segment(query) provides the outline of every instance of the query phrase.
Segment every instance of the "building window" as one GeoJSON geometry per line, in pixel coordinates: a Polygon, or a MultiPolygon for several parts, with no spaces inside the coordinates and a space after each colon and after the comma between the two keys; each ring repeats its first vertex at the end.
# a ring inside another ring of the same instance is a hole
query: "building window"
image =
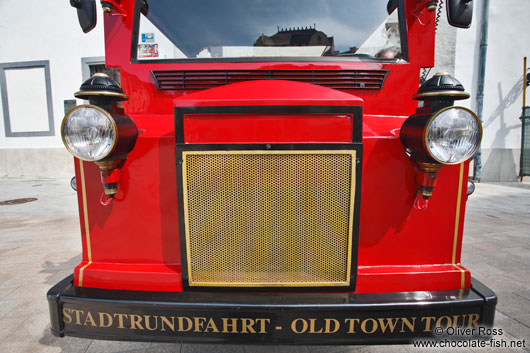
{"type": "Polygon", "coordinates": [[[90,76],[94,75],[96,73],[103,73],[107,74],[115,81],[119,83],[120,83],[120,74],[119,69],[108,68],[103,64],[88,64],[89,68],[90,76]]]}
{"type": "Polygon", "coordinates": [[[0,63],[0,83],[5,131],[5,137],[55,136],[49,61],[32,61],[30,62],[0,63]]]}
{"type": "Polygon", "coordinates": [[[81,59],[82,63],[82,78],[84,82],[86,80],[96,73],[106,73],[114,80],[118,83],[120,83],[120,73],[119,69],[109,68],[105,67],[105,57],[87,57],[81,59]]]}

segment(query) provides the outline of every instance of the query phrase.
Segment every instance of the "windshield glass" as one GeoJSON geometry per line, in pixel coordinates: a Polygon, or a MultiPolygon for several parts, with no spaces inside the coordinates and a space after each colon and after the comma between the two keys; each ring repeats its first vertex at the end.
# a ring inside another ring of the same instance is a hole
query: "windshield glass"
{"type": "Polygon", "coordinates": [[[139,0],[141,4],[141,13],[139,21],[137,59],[142,60],[159,59],[272,57],[353,57],[399,59],[402,51],[400,37],[397,10],[389,16],[386,10],[387,0],[192,0],[139,0]]]}

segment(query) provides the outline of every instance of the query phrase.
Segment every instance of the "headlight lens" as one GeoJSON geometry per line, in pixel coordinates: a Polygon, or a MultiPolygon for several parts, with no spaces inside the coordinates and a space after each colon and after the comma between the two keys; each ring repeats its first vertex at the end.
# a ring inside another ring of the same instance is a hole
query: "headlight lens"
{"type": "Polygon", "coordinates": [[[425,145],[430,156],[438,162],[445,164],[456,164],[464,162],[472,156],[476,151],[480,143],[482,135],[482,128],[479,120],[473,112],[463,107],[451,107],[440,111],[431,118],[426,127],[425,136],[425,145]]]}
{"type": "Polygon", "coordinates": [[[115,121],[109,113],[99,107],[90,105],[81,105],[68,112],[63,121],[61,130],[64,144],[71,154],[80,159],[88,161],[97,161],[105,158],[113,151],[117,137],[117,130],[115,121]]]}

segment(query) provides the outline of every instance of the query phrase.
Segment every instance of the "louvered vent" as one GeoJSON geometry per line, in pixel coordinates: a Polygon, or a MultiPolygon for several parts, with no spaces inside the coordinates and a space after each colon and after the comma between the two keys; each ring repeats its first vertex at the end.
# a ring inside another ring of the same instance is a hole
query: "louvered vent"
{"type": "Polygon", "coordinates": [[[158,89],[163,90],[201,90],[239,82],[257,80],[288,80],[309,83],[336,89],[381,89],[389,70],[169,70],[165,71],[159,70],[152,71],[158,89]]]}

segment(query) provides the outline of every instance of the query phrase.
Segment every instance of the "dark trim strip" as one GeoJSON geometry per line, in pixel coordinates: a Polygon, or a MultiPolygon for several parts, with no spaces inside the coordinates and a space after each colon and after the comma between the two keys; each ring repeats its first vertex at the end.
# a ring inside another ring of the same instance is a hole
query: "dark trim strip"
{"type": "Polygon", "coordinates": [[[184,121],[185,115],[192,114],[260,114],[349,114],[353,116],[352,127],[352,143],[362,143],[362,106],[314,106],[294,105],[292,106],[213,106],[191,107],[177,107],[174,109],[175,117],[175,137],[177,144],[184,143],[184,121]]]}
{"type": "Polygon", "coordinates": [[[140,63],[149,62],[145,60],[140,61],[137,57],[138,51],[139,29],[140,25],[141,7],[142,0],[135,0],[134,8],[133,21],[133,26],[131,36],[132,34],[131,41],[131,63],[136,64],[140,63]]]}
{"type": "Polygon", "coordinates": [[[362,166],[362,144],[358,143],[346,144],[329,144],[315,143],[313,144],[176,144],[176,150],[177,194],[179,221],[179,235],[181,254],[181,264],[183,288],[187,291],[214,291],[218,292],[227,291],[245,291],[249,292],[253,291],[268,292],[323,292],[354,291],[357,274],[358,242],[359,232],[362,166]],[[305,287],[229,287],[222,287],[190,286],[188,278],[187,249],[184,211],[183,182],[182,166],[183,160],[182,153],[185,151],[210,151],[261,150],[268,151],[283,150],[355,150],[356,152],[355,170],[355,196],[353,208],[352,240],[350,278],[350,286],[329,286],[317,287],[313,286],[305,287]]]}
{"type": "Polygon", "coordinates": [[[136,64],[153,64],[176,63],[254,63],[283,62],[307,62],[311,63],[326,62],[360,62],[383,63],[401,65],[409,63],[407,62],[401,62],[397,59],[374,58],[366,57],[270,57],[266,59],[260,57],[251,58],[253,57],[243,58],[209,58],[187,59],[157,59],[143,60],[131,59],[131,63],[136,64]]]}
{"type": "MultiPolygon", "coordinates": [[[[139,26],[141,10],[141,4],[142,0],[135,0],[132,34],[131,47],[131,63],[136,64],[180,63],[206,63],[210,62],[221,63],[235,63],[268,62],[366,62],[389,63],[403,64],[397,59],[389,59],[366,57],[308,57],[293,57],[247,58],[201,58],[173,59],[139,60],[137,56],[138,49],[139,26]]],[[[407,34],[407,29],[405,11],[404,0],[399,0],[398,7],[399,26],[401,43],[402,59],[408,63],[409,60],[407,34]]]]}
{"type": "MultiPolygon", "coordinates": [[[[305,150],[346,149],[353,149],[357,151],[356,180],[355,190],[352,250],[350,286],[334,287],[260,287],[259,291],[321,291],[354,290],[357,268],[358,240],[360,213],[361,182],[362,172],[362,106],[205,106],[203,107],[175,107],[175,129],[177,172],[177,197],[179,216],[179,235],[181,247],[181,260],[183,283],[185,290],[220,291],[234,291],[233,287],[222,288],[218,287],[211,288],[207,287],[189,287],[187,275],[188,272],[186,246],[182,172],[182,152],[190,150],[305,150]],[[313,113],[348,114],[352,116],[352,144],[336,143],[274,144],[185,144],[184,119],[186,115],[197,114],[232,114],[230,113],[245,114],[309,114],[313,113]]],[[[237,290],[248,291],[256,291],[257,287],[242,288],[238,286],[237,290]]]]}
{"type": "Polygon", "coordinates": [[[398,0],[398,14],[400,33],[400,38],[402,55],[402,59],[409,63],[409,58],[408,35],[408,28],[406,19],[405,4],[405,0],[398,0]]]}
{"type": "Polygon", "coordinates": [[[5,137],[24,137],[47,136],[54,136],[55,132],[53,106],[50,73],[50,65],[49,60],[44,60],[42,61],[14,62],[8,63],[0,63],[0,88],[2,92],[1,99],[2,97],[3,112],[5,132],[5,137]],[[5,72],[7,70],[17,70],[34,69],[36,68],[41,68],[44,70],[45,82],[46,98],[48,118],[48,130],[44,131],[33,131],[13,132],[11,129],[10,113],[9,109],[8,90],[5,72]]]}
{"type": "Polygon", "coordinates": [[[484,299],[484,304],[482,312],[482,316],[484,325],[488,327],[492,327],[494,322],[495,312],[496,305],[498,300],[494,292],[472,276],[471,280],[472,286],[472,290],[484,299]]]}
{"type": "MultiPolygon", "coordinates": [[[[491,327],[494,322],[482,314],[488,305],[486,298],[492,298],[490,310],[495,310],[495,295],[478,281],[472,279],[473,289],[420,292],[382,293],[220,293],[131,291],[73,287],[73,276],[69,276],[48,291],[52,333],[57,336],[70,336],[88,338],[170,342],[174,341],[249,344],[362,344],[405,343],[420,338],[432,338],[436,320],[442,317],[458,318],[457,326],[466,328],[476,318],[479,326],[491,327]],[[397,329],[383,329],[379,326],[371,332],[375,322],[389,319],[397,321],[397,329]],[[325,326],[326,320],[336,320],[339,326],[335,332],[316,332],[325,326]],[[236,330],[222,330],[223,320],[237,320],[236,330]],[[169,320],[173,317],[182,317],[181,323],[175,318],[173,329],[167,325],[161,326],[161,315],[169,320]],[[242,332],[242,318],[257,329],[252,332],[242,332]],[[220,330],[206,329],[211,319],[220,330]],[[293,326],[299,331],[304,329],[304,320],[307,325],[303,333],[293,333],[293,326]],[[73,310],[77,310],[82,317],[77,322],[73,310]],[[358,328],[363,320],[367,320],[364,331],[358,328]],[[309,321],[313,319],[313,333],[309,332],[309,321]],[[354,333],[349,325],[357,318],[354,333]],[[146,329],[145,320],[150,320],[150,330],[146,329]],[[132,324],[133,315],[137,323],[142,322],[140,326],[132,324]],[[404,319],[409,320],[410,327],[403,323],[404,319]],[[91,320],[86,320],[87,313],[91,313],[91,320]],[[259,319],[264,326],[255,326],[259,319]],[[103,317],[105,324],[97,325],[103,317]]],[[[448,319],[441,319],[445,325],[448,319]]]]}

